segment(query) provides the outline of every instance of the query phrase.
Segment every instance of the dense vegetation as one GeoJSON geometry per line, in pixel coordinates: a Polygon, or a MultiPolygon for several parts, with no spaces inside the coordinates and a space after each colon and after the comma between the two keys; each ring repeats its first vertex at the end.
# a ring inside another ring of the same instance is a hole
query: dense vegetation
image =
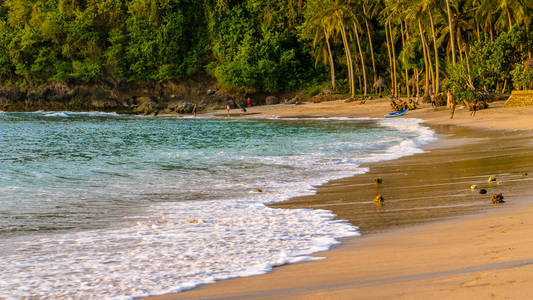
{"type": "Polygon", "coordinates": [[[531,0],[363,0],[355,1],[343,0],[34,0],[0,0],[0,81],[4,84],[16,84],[20,86],[35,86],[51,82],[120,84],[129,82],[139,84],[183,79],[198,73],[210,73],[225,90],[241,92],[280,92],[315,85],[355,93],[369,93],[377,87],[388,87],[393,93],[405,95],[440,93],[444,87],[449,87],[462,97],[469,98],[469,91],[480,89],[499,92],[532,87],[533,67],[526,64],[531,57],[533,34],[530,30],[533,5],[531,0]]]}

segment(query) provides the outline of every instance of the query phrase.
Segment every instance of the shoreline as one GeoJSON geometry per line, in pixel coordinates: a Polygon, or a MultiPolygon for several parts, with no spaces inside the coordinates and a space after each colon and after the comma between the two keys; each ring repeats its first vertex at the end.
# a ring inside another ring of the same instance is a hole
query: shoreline
{"type": "MultiPolygon", "coordinates": [[[[269,274],[221,281],[214,284],[204,285],[189,291],[183,292],[178,294],[153,297],[153,299],[168,299],[191,298],[206,299],[224,297],[236,294],[235,286],[245,284],[249,289],[240,289],[240,296],[255,298],[265,298],[280,297],[297,298],[302,295],[293,294],[286,292],[280,292],[276,286],[267,292],[259,294],[254,294],[254,283],[260,282],[262,286],[268,281],[282,282],[287,279],[277,279],[287,275],[278,275],[283,274],[291,273],[293,268],[297,269],[301,266],[316,264],[312,262],[305,264],[296,264],[288,266],[277,267],[269,274]],[[286,270],[291,268],[291,272],[286,270]],[[265,277],[263,280],[257,279],[265,277]],[[237,285],[233,282],[238,282],[237,285]]],[[[503,207],[499,207],[497,211],[478,209],[474,211],[470,211],[463,215],[456,213],[442,219],[437,218],[422,222],[423,225],[417,224],[409,224],[390,229],[384,231],[376,231],[369,235],[364,232],[362,237],[350,238],[341,240],[342,244],[334,247],[328,251],[319,253],[318,256],[326,256],[328,259],[322,261],[325,266],[314,268],[312,272],[326,268],[332,268],[333,263],[328,263],[332,256],[336,258],[336,252],[341,252],[357,249],[363,241],[391,237],[402,236],[411,231],[424,230],[424,228],[436,226],[444,226],[449,223],[453,224],[470,220],[475,220],[517,209],[517,201],[513,200],[512,203],[505,204],[503,207]]],[[[346,107],[353,108],[353,104],[346,104],[340,101],[334,101],[337,103],[329,103],[309,104],[298,106],[293,106],[287,109],[286,105],[271,107],[261,107],[260,117],[269,117],[275,114],[280,117],[379,117],[385,111],[390,110],[385,103],[373,103],[372,108],[376,108],[371,113],[365,114],[360,111],[346,111],[346,107]],[[284,110],[282,114],[277,113],[281,110],[284,110]],[[340,108],[337,106],[345,106],[340,108]]],[[[486,126],[489,120],[482,122],[480,127],[479,124],[470,125],[463,121],[457,128],[461,129],[467,127],[476,127],[484,129],[497,129],[495,130],[489,130],[492,134],[499,131],[506,135],[505,132],[516,131],[526,136],[524,139],[528,140],[529,135],[525,130],[530,130],[532,127],[530,122],[523,122],[517,126],[508,126],[511,125],[517,125],[516,122],[500,122],[499,128],[494,128],[494,126],[486,126]],[[507,126],[501,126],[502,123],[507,126]]],[[[447,111],[437,112],[430,112],[429,114],[436,114],[428,117],[428,112],[433,109],[426,107],[419,111],[412,112],[406,117],[413,118],[420,118],[426,120],[426,124],[438,130],[446,123],[447,111]]],[[[274,207],[307,207],[304,203],[312,198],[316,199],[322,190],[326,190],[342,181],[349,181],[355,178],[360,178],[364,176],[360,175],[346,179],[335,180],[318,188],[317,195],[305,197],[294,198],[288,201],[272,205],[274,207]]],[[[328,298],[329,293],[336,293],[335,289],[342,289],[346,288],[335,284],[336,288],[328,288],[328,293],[325,295],[321,288],[312,284],[306,286],[305,291],[316,290],[323,297],[328,298]]],[[[440,147],[457,147],[456,141],[446,145],[445,138],[438,141],[437,144],[429,147],[430,151],[434,151],[440,147]]],[[[390,162],[370,163],[371,170],[377,167],[377,165],[391,163],[390,162]]],[[[464,135],[463,141],[471,142],[469,135],[464,135]]],[[[502,110],[501,104],[496,103],[496,110],[502,110]]],[[[456,118],[464,119],[461,115],[462,112],[458,111],[456,118]]],[[[318,295],[312,294],[306,294],[306,298],[310,296],[315,297],[318,295]]],[[[521,108],[517,110],[529,111],[529,108],[521,108]]],[[[360,107],[366,108],[371,105],[361,105],[360,107]]],[[[330,209],[327,204],[321,208],[330,209]]],[[[481,138],[486,139],[490,141],[490,136],[481,138]]],[[[335,296],[342,298],[342,293],[335,296]]],[[[347,219],[343,216],[339,216],[340,219],[347,219]]],[[[293,287],[286,290],[294,291],[293,287]]],[[[367,176],[374,176],[369,172],[367,176]]],[[[521,202],[518,207],[524,206],[521,202]]],[[[358,227],[359,224],[351,222],[358,227]]],[[[516,110],[510,113],[516,114],[516,110]]],[[[421,154],[408,157],[416,157],[421,154]]],[[[258,112],[252,111],[253,115],[258,112]]],[[[511,197],[521,197],[519,195],[511,197]]]]}

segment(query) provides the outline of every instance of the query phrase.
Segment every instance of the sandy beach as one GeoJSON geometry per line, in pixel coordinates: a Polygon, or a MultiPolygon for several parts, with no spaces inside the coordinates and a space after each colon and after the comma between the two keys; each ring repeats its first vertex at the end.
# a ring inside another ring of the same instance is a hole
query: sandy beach
{"type": "MultiPolygon", "coordinates": [[[[392,161],[385,161],[369,165],[369,173],[331,182],[318,188],[316,195],[297,198],[274,205],[281,208],[301,207],[332,210],[341,219],[345,219],[360,227],[363,236],[343,240],[341,246],[315,255],[326,259],[275,268],[270,274],[222,281],[178,294],[153,297],[153,299],[431,299],[524,299],[533,297],[533,220],[530,216],[533,212],[533,141],[530,136],[533,125],[533,108],[503,108],[503,102],[494,102],[489,109],[480,111],[472,118],[466,110],[456,110],[455,118],[450,120],[448,111],[444,109],[435,110],[428,105],[408,113],[406,117],[422,119],[440,135],[440,140],[426,148],[426,152],[392,161]],[[490,196],[500,192],[504,193],[506,204],[491,205],[490,196]],[[382,207],[374,207],[372,200],[377,194],[382,194],[385,200],[382,207]],[[473,183],[489,192],[483,195],[469,189],[473,183]],[[496,174],[499,183],[488,183],[487,178],[496,174]],[[383,177],[383,183],[377,186],[372,181],[377,176],[383,177]]],[[[253,108],[248,111],[256,116],[299,117],[380,117],[391,111],[387,100],[374,100],[363,105],[338,101],[299,105],[281,105],[253,108]]]]}

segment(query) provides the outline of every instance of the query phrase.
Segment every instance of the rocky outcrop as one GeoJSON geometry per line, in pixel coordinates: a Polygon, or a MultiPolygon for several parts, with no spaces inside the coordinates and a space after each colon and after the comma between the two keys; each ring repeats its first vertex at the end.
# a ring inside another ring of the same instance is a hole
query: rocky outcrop
{"type": "Polygon", "coordinates": [[[217,88],[215,80],[206,75],[200,75],[195,78],[191,78],[181,81],[171,81],[163,83],[156,83],[149,85],[139,85],[127,83],[80,85],[69,85],[65,83],[51,83],[37,87],[22,89],[16,86],[0,86],[0,111],[35,111],[39,110],[54,111],[64,110],[75,111],[103,111],[130,114],[147,114],[172,113],[187,114],[192,113],[196,104],[197,111],[223,108],[228,103],[234,103],[243,97],[233,96],[217,88]]]}

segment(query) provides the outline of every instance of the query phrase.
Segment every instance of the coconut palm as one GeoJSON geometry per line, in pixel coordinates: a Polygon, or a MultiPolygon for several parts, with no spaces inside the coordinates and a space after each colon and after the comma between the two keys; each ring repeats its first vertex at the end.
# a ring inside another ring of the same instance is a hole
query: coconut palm
{"type": "Polygon", "coordinates": [[[336,89],[335,70],[332,49],[331,51],[330,39],[334,33],[334,28],[332,28],[331,16],[328,15],[329,9],[326,1],[315,1],[317,0],[307,2],[305,15],[306,20],[303,26],[303,35],[306,37],[312,37],[313,41],[312,45],[316,50],[316,62],[322,61],[328,63],[330,68],[331,84],[334,91],[336,89]]]}

